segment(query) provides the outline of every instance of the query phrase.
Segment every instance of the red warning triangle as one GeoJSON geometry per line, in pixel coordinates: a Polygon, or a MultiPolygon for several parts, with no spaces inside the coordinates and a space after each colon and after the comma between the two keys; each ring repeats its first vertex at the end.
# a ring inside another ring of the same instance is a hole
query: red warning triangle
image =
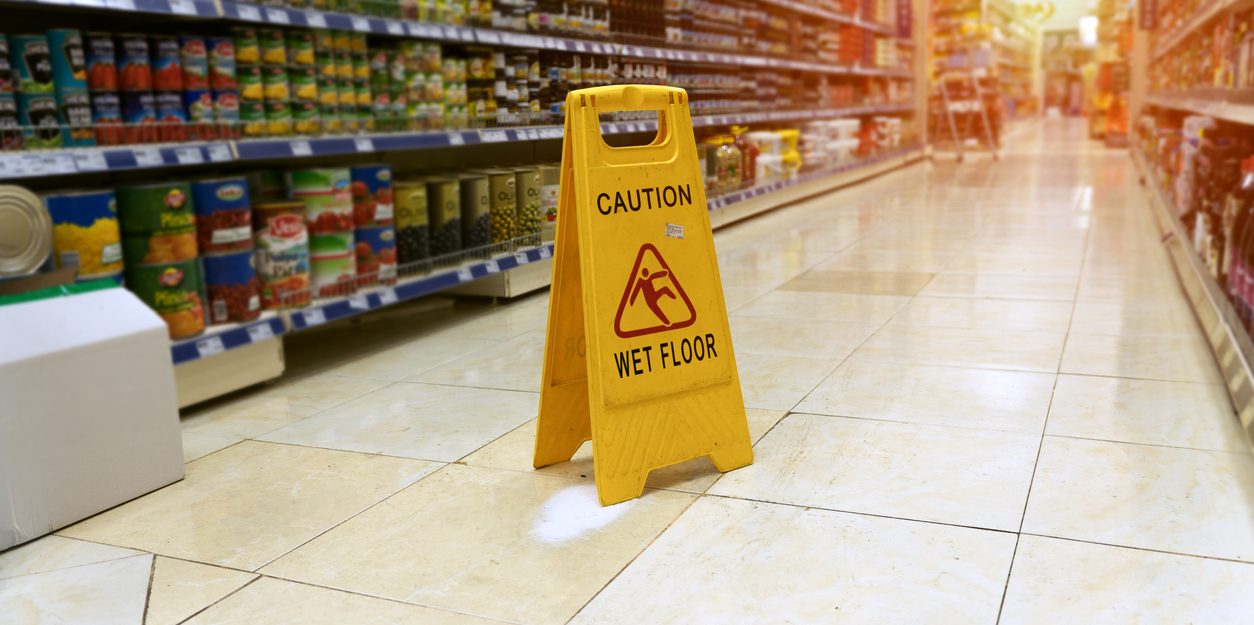
{"type": "Polygon", "coordinates": [[[673,272],[654,245],[646,242],[639,250],[615,317],[614,331],[621,338],[628,338],[687,327],[696,322],[695,308],[673,272]]]}

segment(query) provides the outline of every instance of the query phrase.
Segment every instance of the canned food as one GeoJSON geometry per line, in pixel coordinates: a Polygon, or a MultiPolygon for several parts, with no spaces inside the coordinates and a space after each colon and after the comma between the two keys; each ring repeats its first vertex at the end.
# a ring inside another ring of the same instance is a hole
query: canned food
{"type": "Polygon", "coordinates": [[[88,86],[87,81],[87,70],[82,38],[80,32],[75,29],[54,29],[47,32],[49,50],[54,82],[57,87],[63,89],[86,90],[88,86]]]}
{"type": "Polygon", "coordinates": [[[155,35],[151,37],[149,46],[151,57],[152,87],[155,91],[177,91],[183,88],[179,40],[172,36],[155,35]]]}
{"type": "Polygon", "coordinates": [[[91,103],[92,123],[94,127],[97,145],[118,145],[124,142],[121,105],[118,95],[114,93],[103,93],[91,93],[91,103]]]}
{"type": "Polygon", "coordinates": [[[178,39],[180,47],[180,60],[182,68],[182,78],[183,88],[187,90],[207,90],[210,85],[210,75],[208,54],[205,39],[197,36],[182,36],[178,39]]]}
{"type": "Polygon", "coordinates": [[[397,235],[398,262],[404,264],[428,258],[430,254],[429,241],[427,187],[424,182],[397,182],[395,186],[395,224],[397,235]]]}
{"type": "Polygon", "coordinates": [[[353,226],[353,206],[350,185],[350,171],[346,168],[307,168],[288,171],[286,175],[287,187],[291,196],[304,202],[306,220],[310,234],[351,230],[353,226]]]}
{"type": "Polygon", "coordinates": [[[319,297],[326,297],[346,295],[354,292],[357,279],[357,272],[353,230],[338,232],[326,232],[309,235],[310,243],[311,290],[319,297]]]}
{"type": "Polygon", "coordinates": [[[351,172],[351,190],[353,201],[354,222],[357,227],[376,226],[392,224],[394,214],[392,176],[391,166],[384,164],[352,167],[351,172]]]}
{"type": "Polygon", "coordinates": [[[546,221],[555,221],[560,197],[560,175],[561,169],[560,165],[541,165],[539,169],[540,181],[540,209],[546,221]]]}
{"type": "Polygon", "coordinates": [[[428,218],[430,233],[430,251],[433,256],[439,256],[457,252],[462,250],[461,227],[460,187],[457,178],[432,178],[427,181],[428,218]]]}
{"type": "Polygon", "coordinates": [[[351,80],[354,76],[354,67],[350,56],[344,54],[336,58],[335,66],[337,78],[344,80],[351,80]]]}
{"type": "Polygon", "coordinates": [[[352,36],[350,31],[340,30],[332,31],[333,47],[337,52],[349,53],[352,49],[352,36]]]}
{"type": "Polygon", "coordinates": [[[51,217],[56,263],[59,268],[77,267],[77,280],[82,281],[116,275],[123,270],[123,257],[117,213],[116,197],[112,190],[52,194],[44,196],[43,200],[51,217]]]}
{"type": "Polygon", "coordinates": [[[85,58],[88,88],[92,91],[116,91],[119,87],[114,41],[111,34],[92,32],[86,34],[84,45],[85,49],[85,58]]]}
{"type": "Polygon", "coordinates": [[[234,54],[236,63],[240,65],[247,64],[255,65],[261,63],[261,54],[257,30],[251,27],[236,27],[232,29],[234,44],[234,54]]]}
{"type": "Polygon", "coordinates": [[[357,228],[355,232],[355,249],[358,284],[364,286],[379,284],[394,284],[397,279],[397,236],[393,227],[389,225],[357,228]]]}
{"type": "Polygon", "coordinates": [[[256,271],[254,254],[251,247],[246,250],[220,254],[211,254],[203,257],[204,274],[209,314],[209,322],[213,324],[248,321],[258,318],[262,309],[261,300],[261,284],[256,271]]]}
{"type": "Polygon", "coordinates": [[[286,101],[273,101],[267,100],[264,105],[265,109],[265,129],[267,134],[271,136],[283,136],[290,135],[292,130],[292,120],[290,104],[286,101]]]}
{"type": "Polygon", "coordinates": [[[27,276],[46,269],[53,250],[53,228],[49,212],[37,196],[24,188],[10,185],[0,186],[0,224],[4,225],[4,243],[0,247],[0,278],[27,276]]]}
{"type": "Polygon", "coordinates": [[[316,101],[318,96],[317,77],[315,67],[300,67],[292,66],[287,69],[287,79],[290,87],[291,99],[298,101],[316,101]]]}
{"type": "Polygon", "coordinates": [[[119,86],[124,91],[147,91],[152,89],[153,83],[152,69],[150,63],[149,44],[145,35],[139,34],[126,34],[118,36],[121,50],[117,63],[119,78],[119,86]]]}
{"type": "Polygon", "coordinates": [[[352,64],[352,78],[356,81],[364,82],[368,84],[370,77],[370,63],[366,60],[353,59],[352,64]]]}
{"type": "Polygon", "coordinates": [[[62,146],[62,122],[54,93],[48,92],[38,92],[32,93],[22,92],[17,95],[19,123],[22,127],[25,148],[55,148],[62,146]]]}
{"type": "Polygon", "coordinates": [[[314,29],[313,32],[314,47],[316,52],[320,53],[325,52],[332,52],[335,48],[335,42],[336,32],[326,29],[314,29]]]}
{"type": "Polygon", "coordinates": [[[314,33],[308,30],[291,30],[286,33],[287,62],[294,66],[312,66],[314,62],[314,33]]]}
{"type": "Polygon", "coordinates": [[[189,128],[189,138],[193,140],[205,140],[219,138],[218,126],[216,122],[213,97],[209,91],[205,90],[184,91],[183,102],[187,116],[189,128]]]}
{"type": "Polygon", "coordinates": [[[22,148],[23,140],[17,107],[17,99],[11,93],[0,93],[0,150],[14,150],[22,148]]]}
{"type": "Polygon", "coordinates": [[[237,79],[241,101],[253,101],[260,102],[265,99],[265,86],[262,79],[262,72],[260,66],[252,65],[239,65],[237,68],[237,79]]]}
{"type": "Polygon", "coordinates": [[[315,101],[298,101],[291,104],[293,129],[296,134],[307,135],[313,135],[320,134],[322,128],[319,108],[319,104],[315,101]]]}
{"type": "Polygon", "coordinates": [[[368,51],[367,38],[365,33],[355,32],[349,32],[350,42],[350,51],[357,55],[365,55],[368,51]]]}
{"type": "Polygon", "coordinates": [[[459,177],[461,222],[462,229],[461,242],[463,248],[475,248],[489,245],[493,240],[492,229],[495,224],[496,214],[491,212],[491,195],[488,177],[481,174],[468,174],[459,177]]]}
{"type": "Polygon", "coordinates": [[[183,94],[179,92],[159,92],[154,95],[157,112],[157,122],[160,140],[168,142],[175,141],[187,141],[189,137],[188,118],[183,99],[183,94]]]}
{"type": "Polygon", "coordinates": [[[205,324],[204,312],[201,295],[203,285],[198,260],[192,259],[165,263],[143,264],[128,263],[125,271],[127,288],[134,293],[166,322],[170,338],[175,340],[191,337],[203,332],[205,324]]]}
{"type": "Polygon", "coordinates": [[[273,309],[308,305],[310,301],[310,289],[309,242],[303,215],[303,204],[299,202],[275,202],[257,204],[254,208],[254,219],[256,251],[256,266],[261,285],[261,301],[264,309],[273,309]]]}
{"type": "Polygon", "coordinates": [[[531,167],[515,169],[515,192],[516,200],[517,236],[540,234],[542,222],[540,203],[541,185],[541,177],[539,168],[531,167]]]}
{"type": "Polygon", "coordinates": [[[233,40],[225,37],[211,37],[206,40],[208,69],[209,73],[209,87],[214,90],[233,90],[238,87],[237,78],[235,47],[233,40]]]}
{"type": "MultiPolygon", "coordinates": [[[[264,64],[283,66],[288,63],[288,58],[284,34],[282,30],[274,29],[258,29],[257,35],[260,52],[260,62],[264,64]]],[[[239,52],[237,48],[237,56],[239,52]]]]}
{"type": "Polygon", "coordinates": [[[487,174],[490,188],[491,236],[492,242],[501,242],[510,240],[517,235],[517,208],[516,179],[513,170],[488,170],[487,174]]]}
{"type": "Polygon", "coordinates": [[[9,36],[10,46],[9,55],[11,64],[15,72],[19,91],[24,94],[51,93],[53,89],[54,79],[50,49],[45,35],[29,34],[9,36]]]}
{"type": "Polygon", "coordinates": [[[240,100],[239,107],[240,125],[244,136],[252,137],[265,136],[267,128],[265,118],[265,106],[263,102],[259,101],[246,101],[240,100]]]}
{"type": "Polygon", "coordinates": [[[159,137],[157,125],[157,110],[155,96],[150,92],[124,92],[122,98],[122,112],[124,124],[124,143],[149,143],[156,142],[159,137]]]}
{"type": "Polygon", "coordinates": [[[62,145],[70,147],[96,146],[95,133],[92,122],[92,112],[90,98],[85,88],[80,89],[58,88],[56,92],[56,98],[60,111],[60,115],[65,124],[62,128],[62,145]]]}
{"type": "MultiPolygon", "coordinates": [[[[338,107],[339,102],[338,98],[337,83],[335,79],[319,76],[317,83],[317,92],[319,102],[324,106],[338,107]]],[[[323,111],[325,114],[326,110],[324,107],[323,111]]]]}
{"type": "Polygon", "coordinates": [[[337,85],[337,98],[340,107],[353,111],[355,116],[356,98],[356,93],[354,87],[351,82],[339,82],[337,85]]]}
{"type": "Polygon", "coordinates": [[[241,177],[224,178],[194,181],[190,186],[196,218],[197,242],[199,251],[203,254],[211,254],[253,249],[251,213],[246,180],[241,177]]]}
{"type": "Polygon", "coordinates": [[[261,68],[261,78],[264,89],[264,97],[267,102],[274,101],[288,102],[291,98],[291,92],[288,80],[288,75],[285,67],[268,65],[261,68]]]}
{"type": "Polygon", "coordinates": [[[17,86],[14,80],[14,75],[10,59],[10,55],[7,38],[0,37],[0,94],[12,94],[16,92],[17,86]]]}
{"type": "Polygon", "coordinates": [[[169,262],[194,258],[197,254],[195,219],[189,184],[174,182],[118,187],[117,192],[121,231],[123,236],[123,253],[128,265],[169,262]]]}

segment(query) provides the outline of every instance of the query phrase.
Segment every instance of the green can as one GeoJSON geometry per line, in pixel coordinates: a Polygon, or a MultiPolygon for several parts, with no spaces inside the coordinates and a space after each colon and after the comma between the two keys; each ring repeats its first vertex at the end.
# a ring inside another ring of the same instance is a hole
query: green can
{"type": "Polygon", "coordinates": [[[189,185],[183,182],[124,186],[117,189],[118,210],[124,260],[129,264],[147,264],[178,261],[194,258],[198,253],[196,239],[194,210],[189,185]]]}
{"type": "Polygon", "coordinates": [[[517,235],[516,179],[513,171],[504,169],[486,170],[489,183],[491,220],[492,224],[491,233],[492,242],[508,241],[517,235]]]}
{"type": "Polygon", "coordinates": [[[267,101],[265,105],[266,131],[269,136],[286,136],[291,134],[292,128],[292,116],[290,104],[285,101],[267,101]]]}
{"type": "Polygon", "coordinates": [[[320,104],[315,101],[299,101],[291,104],[293,126],[293,130],[296,134],[307,135],[315,135],[320,134],[322,130],[320,110],[320,104]]]}
{"type": "Polygon", "coordinates": [[[448,177],[438,177],[427,180],[428,218],[430,229],[430,252],[434,257],[457,252],[462,249],[461,232],[460,184],[456,178],[448,177]]]}
{"type": "Polygon", "coordinates": [[[335,59],[336,67],[336,77],[342,80],[351,80],[354,75],[354,69],[352,59],[349,53],[338,53],[335,59]]]}
{"type": "Polygon", "coordinates": [[[337,52],[350,53],[352,49],[352,35],[351,31],[335,30],[337,31],[333,31],[333,47],[337,52]]]}
{"type": "Polygon", "coordinates": [[[286,68],[283,66],[265,65],[261,69],[264,98],[267,102],[276,101],[285,102],[291,100],[291,89],[286,68]]]}
{"type": "Polygon", "coordinates": [[[247,102],[252,101],[259,102],[263,101],[265,93],[261,67],[257,65],[236,65],[240,102],[247,102]]]}
{"type": "Polygon", "coordinates": [[[355,81],[369,81],[371,74],[370,64],[367,60],[354,58],[352,61],[352,76],[355,81]]]}
{"type": "Polygon", "coordinates": [[[204,330],[204,312],[202,296],[203,283],[198,259],[194,259],[164,263],[142,264],[128,263],[125,271],[126,287],[157,313],[167,323],[170,339],[182,339],[197,335],[204,330]]]}
{"type": "Polygon", "coordinates": [[[318,98],[318,80],[315,68],[311,66],[289,66],[287,70],[287,79],[291,96],[291,100],[299,102],[315,102],[318,98]]]}
{"type": "Polygon", "coordinates": [[[459,176],[462,235],[462,248],[473,248],[484,247],[497,240],[494,236],[496,227],[495,214],[490,214],[491,196],[488,175],[473,173],[459,176]]]}
{"type": "Polygon", "coordinates": [[[356,83],[354,84],[355,104],[360,110],[364,108],[368,114],[371,110],[374,104],[374,100],[372,92],[368,84],[356,83]]]}
{"type": "Polygon", "coordinates": [[[355,32],[350,32],[350,51],[358,55],[364,55],[368,52],[367,37],[365,33],[355,32]]]}
{"type": "Polygon", "coordinates": [[[251,27],[235,27],[231,29],[233,36],[235,48],[235,58],[237,65],[258,65],[261,61],[260,47],[257,30],[251,27]]]}
{"type": "Polygon", "coordinates": [[[313,67],[315,60],[315,36],[313,31],[307,30],[288,30],[286,34],[287,61],[290,66],[313,67]]]}
{"type": "Polygon", "coordinates": [[[290,195],[294,197],[304,195],[317,195],[337,193],[349,194],[351,178],[349,168],[305,168],[289,170],[285,173],[286,185],[290,195]]]}
{"type": "Polygon", "coordinates": [[[316,53],[329,53],[335,50],[335,40],[336,34],[332,31],[328,29],[313,29],[313,38],[314,48],[316,53]]]}
{"type": "Polygon", "coordinates": [[[257,34],[262,64],[283,66],[288,63],[288,59],[285,36],[283,31],[278,29],[258,29],[257,34]]]}
{"type": "Polygon", "coordinates": [[[517,235],[521,236],[538,234],[541,230],[542,223],[541,206],[541,180],[539,167],[524,167],[515,170],[515,187],[516,203],[517,235]]]}
{"type": "Polygon", "coordinates": [[[315,67],[320,78],[324,78],[335,79],[338,74],[338,66],[335,57],[329,53],[325,55],[320,54],[315,60],[315,67]]]}

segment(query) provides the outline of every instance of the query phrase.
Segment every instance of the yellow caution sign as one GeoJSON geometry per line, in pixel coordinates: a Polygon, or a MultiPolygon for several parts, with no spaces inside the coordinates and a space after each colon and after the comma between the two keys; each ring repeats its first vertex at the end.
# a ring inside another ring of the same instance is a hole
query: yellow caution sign
{"type": "Polygon", "coordinates": [[[642,495],[648,471],[706,455],[721,472],[751,464],[751,446],[686,96],[682,89],[653,86],[611,86],[572,91],[567,98],[556,243],[534,464],[537,468],[569,460],[584,441],[593,440],[595,478],[601,504],[609,505],[642,495]],[[600,133],[600,114],[628,110],[658,111],[659,135],[648,145],[621,147],[607,146],[600,133]]]}

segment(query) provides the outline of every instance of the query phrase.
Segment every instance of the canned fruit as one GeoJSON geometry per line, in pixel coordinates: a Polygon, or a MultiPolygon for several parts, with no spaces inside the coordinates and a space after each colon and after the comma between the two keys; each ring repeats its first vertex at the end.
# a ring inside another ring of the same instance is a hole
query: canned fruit
{"type": "Polygon", "coordinates": [[[79,31],[75,29],[54,29],[47,32],[49,50],[54,82],[59,89],[69,89],[84,90],[88,88],[86,62],[82,37],[79,31]]]}
{"type": "Polygon", "coordinates": [[[231,253],[208,255],[203,258],[204,272],[210,323],[240,322],[256,319],[262,310],[261,295],[261,283],[256,271],[253,251],[250,249],[231,253]]]}
{"type": "Polygon", "coordinates": [[[320,195],[302,195],[299,199],[304,203],[309,233],[326,233],[346,231],[350,231],[354,228],[353,213],[353,207],[351,199],[340,194],[324,194],[320,195]]]}
{"type": "Polygon", "coordinates": [[[515,189],[517,209],[517,236],[539,234],[542,228],[541,197],[541,176],[539,168],[524,168],[515,171],[516,184],[515,189]]]}
{"type": "Polygon", "coordinates": [[[52,194],[43,198],[52,220],[53,228],[54,252],[58,267],[74,266],[78,268],[79,279],[88,279],[95,276],[119,273],[123,268],[123,261],[115,195],[113,191],[95,191],[91,192],[64,194],[52,194]]]}
{"type": "Polygon", "coordinates": [[[149,46],[151,57],[152,88],[157,91],[177,91],[183,89],[182,69],[178,39],[172,36],[152,36],[149,46]]]}
{"type": "Polygon", "coordinates": [[[291,94],[286,67],[280,66],[268,66],[261,67],[261,81],[264,88],[264,100],[269,101],[275,101],[286,102],[290,100],[291,94]]]}
{"type": "Polygon", "coordinates": [[[313,101],[299,101],[291,104],[293,125],[293,130],[296,134],[307,135],[315,135],[320,134],[322,129],[318,103],[313,101]]]}
{"type": "Polygon", "coordinates": [[[264,106],[265,114],[265,132],[270,136],[283,136],[290,135],[292,130],[292,121],[290,104],[286,101],[266,101],[264,106]]]}
{"type": "Polygon", "coordinates": [[[232,90],[238,88],[237,77],[235,47],[234,43],[230,38],[220,37],[211,37],[206,40],[210,89],[216,90],[232,90]]]}
{"type": "Polygon", "coordinates": [[[197,261],[193,259],[177,262],[153,264],[128,264],[126,271],[126,286],[167,323],[170,339],[182,339],[197,335],[204,330],[205,318],[201,297],[202,281],[197,261]]]}
{"type": "Polygon", "coordinates": [[[351,168],[352,181],[351,186],[353,201],[354,221],[356,226],[377,226],[393,223],[394,214],[392,175],[390,165],[368,165],[351,168]]]}
{"type": "Polygon", "coordinates": [[[312,66],[314,62],[314,34],[307,30],[293,30],[286,33],[287,63],[296,66],[312,66]]]}
{"type": "Polygon", "coordinates": [[[293,99],[299,101],[316,101],[318,97],[317,75],[314,67],[288,67],[287,72],[287,77],[293,99]]]}
{"type": "Polygon", "coordinates": [[[241,100],[246,101],[255,101],[259,102],[264,100],[265,88],[262,78],[262,72],[260,67],[255,65],[241,65],[237,67],[237,80],[241,100]]]}
{"type": "Polygon", "coordinates": [[[210,87],[209,62],[206,43],[204,38],[196,36],[181,36],[179,40],[183,88],[187,90],[206,90],[210,87]]]}
{"type": "Polygon", "coordinates": [[[364,286],[379,284],[395,284],[397,277],[397,239],[395,230],[390,226],[381,226],[377,227],[358,228],[355,233],[355,252],[359,285],[364,286]]]}
{"type": "Polygon", "coordinates": [[[260,48],[256,29],[249,27],[237,27],[232,29],[234,42],[234,56],[237,64],[257,64],[261,62],[260,48]]]}
{"type": "Polygon", "coordinates": [[[123,234],[123,251],[128,263],[156,263],[187,259],[197,255],[195,228],[195,219],[189,194],[189,186],[185,183],[162,184],[118,187],[117,194],[121,230],[123,234]]]}
{"type": "Polygon", "coordinates": [[[198,250],[204,254],[210,254],[253,249],[251,213],[246,180],[242,178],[224,178],[211,180],[196,181],[191,184],[191,191],[195,208],[198,250]]]}
{"type": "Polygon", "coordinates": [[[257,34],[257,39],[260,51],[260,62],[264,64],[282,66],[288,64],[288,56],[283,31],[275,29],[258,29],[257,34]]]}

